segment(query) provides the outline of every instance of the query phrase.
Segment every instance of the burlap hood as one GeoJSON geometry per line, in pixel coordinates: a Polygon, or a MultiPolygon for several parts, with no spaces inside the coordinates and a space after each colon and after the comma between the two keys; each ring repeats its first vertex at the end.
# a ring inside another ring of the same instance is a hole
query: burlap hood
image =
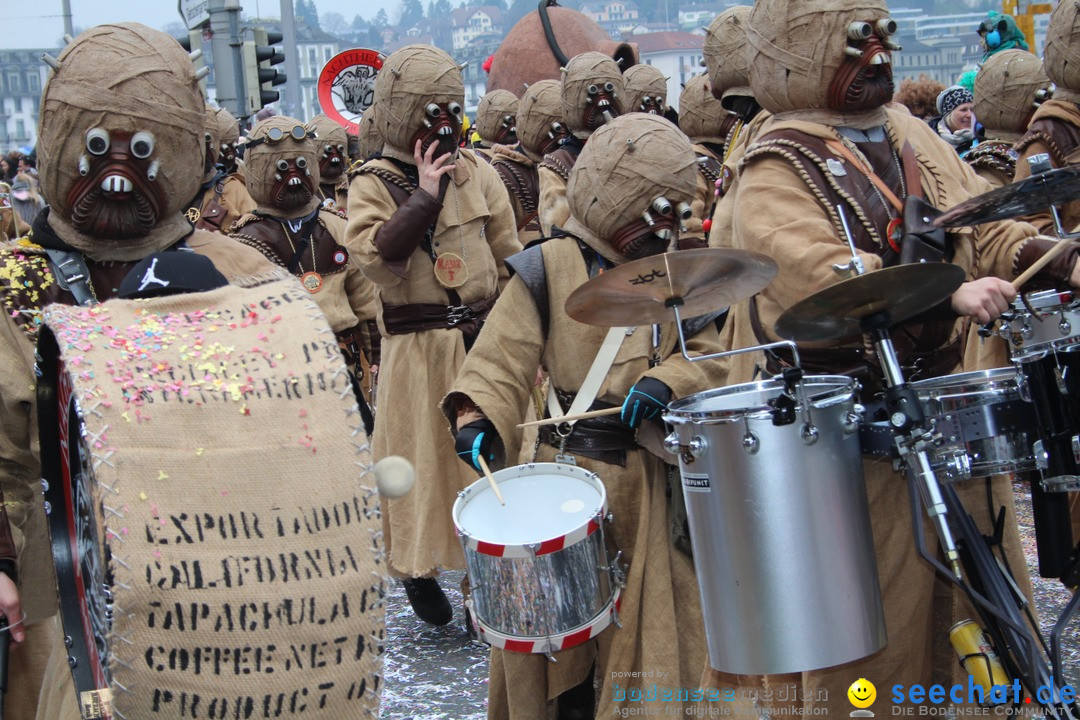
{"type": "Polygon", "coordinates": [[[320,150],[327,144],[335,146],[340,145],[347,149],[348,137],[344,127],[324,114],[318,114],[307,123],[306,127],[316,135],[314,142],[316,148],[320,150]]]}
{"type": "Polygon", "coordinates": [[[504,142],[496,136],[502,131],[504,121],[507,116],[514,118],[511,124],[515,124],[518,111],[518,98],[512,93],[506,90],[496,89],[487,92],[481,99],[478,105],[474,127],[476,131],[486,143],[504,142]]]}
{"type": "Polygon", "coordinates": [[[992,54],[979,70],[975,80],[974,89],[975,115],[985,126],[988,138],[1017,142],[1026,130],[1027,122],[1035,109],[1035,92],[1049,87],[1050,81],[1044,70],[1042,61],[1031,53],[1016,48],[992,54]]]}
{"type": "Polygon", "coordinates": [[[383,140],[376,117],[376,106],[372,104],[363,114],[358,123],[359,128],[358,141],[359,148],[357,157],[361,160],[365,160],[382,148],[383,140]]]}
{"type": "Polygon", "coordinates": [[[1061,0],[1050,16],[1044,49],[1044,66],[1046,74],[1056,84],[1055,99],[1080,103],[1080,0],[1061,0]]]}
{"type": "MultiPolygon", "coordinates": [[[[220,150],[222,142],[222,137],[221,130],[216,115],[218,111],[217,109],[207,105],[205,111],[204,137],[206,143],[209,147],[209,154],[215,165],[220,159],[220,150]]],[[[212,179],[217,173],[217,168],[213,167],[208,170],[203,179],[206,182],[212,179]]]]}
{"type": "Polygon", "coordinates": [[[620,114],[626,111],[625,99],[626,95],[624,80],[618,64],[610,57],[598,52],[586,52],[572,58],[563,71],[561,99],[563,115],[572,133],[578,138],[587,138],[591,132],[583,123],[583,114],[588,104],[588,87],[594,84],[603,85],[610,81],[615,86],[615,97],[613,103],[620,114]]]}
{"type": "Polygon", "coordinates": [[[204,170],[204,102],[192,62],[177,42],[168,35],[133,22],[98,26],[83,33],[65,48],[42,93],[38,130],[38,162],[42,192],[51,202],[50,224],[64,241],[100,260],[138,258],[173,244],[191,231],[180,213],[199,189],[204,170]],[[156,140],[152,156],[161,165],[155,181],[166,201],[158,223],[146,237],[119,241],[85,236],[70,225],[69,192],[79,176],[79,159],[86,151],[87,131],[97,126],[111,133],[151,132],[156,140]]]}
{"type": "Polygon", "coordinates": [[[426,106],[430,103],[464,103],[464,85],[460,68],[449,54],[433,46],[425,45],[408,45],[394,52],[386,59],[376,79],[373,101],[380,107],[376,117],[385,145],[384,154],[409,162],[413,160],[412,139],[422,126],[426,106]]]}
{"type": "Polygon", "coordinates": [[[272,127],[280,128],[284,135],[282,140],[275,143],[265,142],[248,148],[245,153],[245,179],[247,190],[256,204],[259,212],[279,217],[292,218],[302,217],[314,211],[321,202],[315,192],[306,205],[288,212],[274,205],[271,199],[271,193],[278,170],[275,164],[282,159],[291,162],[300,157],[305,158],[314,189],[318,188],[320,177],[315,141],[309,137],[297,142],[291,135],[292,128],[303,124],[295,118],[280,115],[270,117],[256,124],[249,134],[250,141],[266,136],[272,127]]]}
{"type": "Polygon", "coordinates": [[[625,260],[609,246],[608,241],[616,232],[641,216],[658,196],[665,196],[673,205],[694,200],[697,184],[696,156],[686,135],[669,121],[659,116],[634,113],[616,118],[594,132],[582,150],[571,172],[567,187],[567,198],[571,216],[565,228],[572,233],[578,224],[604,243],[595,250],[609,259],[617,261],[625,260]]]}
{"type": "Polygon", "coordinates": [[[547,140],[553,122],[564,122],[562,111],[560,82],[554,80],[543,80],[533,84],[526,89],[518,104],[517,127],[519,140],[524,153],[535,162],[540,162],[543,158],[539,150],[547,140]]]}
{"type": "Polygon", "coordinates": [[[712,86],[723,97],[730,95],[751,96],[747,63],[747,44],[746,30],[751,10],[751,6],[736,6],[718,15],[708,27],[703,48],[704,59],[712,86]]]}
{"type": "Polygon", "coordinates": [[[626,91],[626,99],[623,103],[624,112],[642,112],[642,103],[646,97],[662,97],[666,107],[668,91],[667,78],[659,69],[651,65],[643,64],[638,64],[629,68],[622,76],[626,91]]]}
{"type": "Polygon", "coordinates": [[[828,87],[845,57],[848,25],[855,21],[873,22],[889,16],[885,2],[880,0],[757,0],[749,16],[747,58],[748,74],[753,94],[760,105],[774,114],[790,111],[825,110],[830,112],[827,100],[828,87]]]}
{"type": "Polygon", "coordinates": [[[684,87],[679,99],[679,127],[694,142],[707,142],[722,143],[725,139],[722,129],[729,114],[722,106],[720,101],[713,96],[708,75],[699,75],[689,80],[684,87]]]}
{"type": "Polygon", "coordinates": [[[218,108],[213,111],[216,122],[218,135],[221,143],[236,143],[240,135],[240,127],[238,119],[231,114],[226,108],[218,108]]]}

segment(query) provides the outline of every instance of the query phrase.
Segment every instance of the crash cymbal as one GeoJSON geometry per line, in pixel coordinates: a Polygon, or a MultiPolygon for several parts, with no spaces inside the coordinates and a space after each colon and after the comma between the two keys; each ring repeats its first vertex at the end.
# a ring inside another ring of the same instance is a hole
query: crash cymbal
{"type": "Polygon", "coordinates": [[[944,263],[919,263],[892,267],[847,279],[811,295],[785,311],[774,325],[775,333],[782,338],[803,342],[839,339],[863,333],[863,319],[879,313],[888,313],[886,326],[895,325],[933,307],[953,293],[964,282],[965,272],[960,266],[944,263]]]}
{"type": "Polygon", "coordinates": [[[776,263],[766,255],[742,250],[710,248],[671,252],[639,259],[607,270],[576,289],[567,299],[565,307],[568,314],[579,322],[606,327],[635,326],[667,322],[675,318],[670,304],[681,300],[680,316],[687,318],[718,311],[759,291],[771,281],[778,271],[776,263]]]}
{"type": "Polygon", "coordinates": [[[1080,166],[1070,166],[1042,173],[971,198],[944,212],[931,221],[935,226],[949,228],[968,226],[1045,211],[1052,206],[1058,206],[1080,198],[1080,166]]]}

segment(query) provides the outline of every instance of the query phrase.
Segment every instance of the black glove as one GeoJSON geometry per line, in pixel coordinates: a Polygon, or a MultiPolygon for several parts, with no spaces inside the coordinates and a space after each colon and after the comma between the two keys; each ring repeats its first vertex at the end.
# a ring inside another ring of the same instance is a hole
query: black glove
{"type": "Polygon", "coordinates": [[[478,472],[483,472],[479,462],[481,454],[488,463],[494,461],[494,444],[498,436],[495,426],[486,417],[466,424],[459,429],[455,437],[455,449],[460,459],[474,467],[478,472]]]}
{"type": "Polygon", "coordinates": [[[629,391],[622,406],[620,418],[626,424],[632,428],[637,428],[646,420],[657,418],[666,408],[672,397],[672,390],[664,383],[654,378],[646,377],[637,382],[629,391]]]}

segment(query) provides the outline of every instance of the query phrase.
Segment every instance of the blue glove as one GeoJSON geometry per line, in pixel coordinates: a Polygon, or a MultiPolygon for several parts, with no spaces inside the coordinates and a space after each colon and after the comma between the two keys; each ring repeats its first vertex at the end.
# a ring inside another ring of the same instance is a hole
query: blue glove
{"type": "Polygon", "coordinates": [[[486,418],[483,418],[466,424],[459,429],[455,437],[455,449],[460,459],[474,467],[477,471],[482,472],[479,462],[481,454],[488,463],[494,461],[494,446],[495,440],[498,436],[496,429],[492,422],[486,418]]]}
{"type": "Polygon", "coordinates": [[[628,426],[636,429],[646,420],[657,418],[666,408],[672,397],[672,391],[666,384],[654,378],[646,377],[639,381],[630,389],[622,406],[620,418],[628,426]]]}

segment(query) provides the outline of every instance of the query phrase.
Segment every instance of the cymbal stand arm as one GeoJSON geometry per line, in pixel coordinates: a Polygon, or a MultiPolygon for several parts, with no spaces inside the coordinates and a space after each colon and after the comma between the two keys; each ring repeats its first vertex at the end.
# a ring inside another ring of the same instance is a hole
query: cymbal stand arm
{"type": "Polygon", "coordinates": [[[847,267],[857,276],[862,275],[866,272],[865,267],[861,258],[858,254],[843,206],[839,204],[835,207],[844,230],[846,240],[852,255],[852,259],[847,267]]]}
{"type": "Polygon", "coordinates": [[[674,311],[680,347],[682,356],[689,362],[695,362],[726,357],[751,352],[761,351],[777,347],[787,347],[792,353],[794,361],[796,367],[801,367],[801,361],[796,344],[792,341],[785,340],[726,351],[695,356],[690,356],[686,348],[686,340],[683,329],[680,308],[682,302],[678,297],[668,301],[668,306],[674,311]]]}

